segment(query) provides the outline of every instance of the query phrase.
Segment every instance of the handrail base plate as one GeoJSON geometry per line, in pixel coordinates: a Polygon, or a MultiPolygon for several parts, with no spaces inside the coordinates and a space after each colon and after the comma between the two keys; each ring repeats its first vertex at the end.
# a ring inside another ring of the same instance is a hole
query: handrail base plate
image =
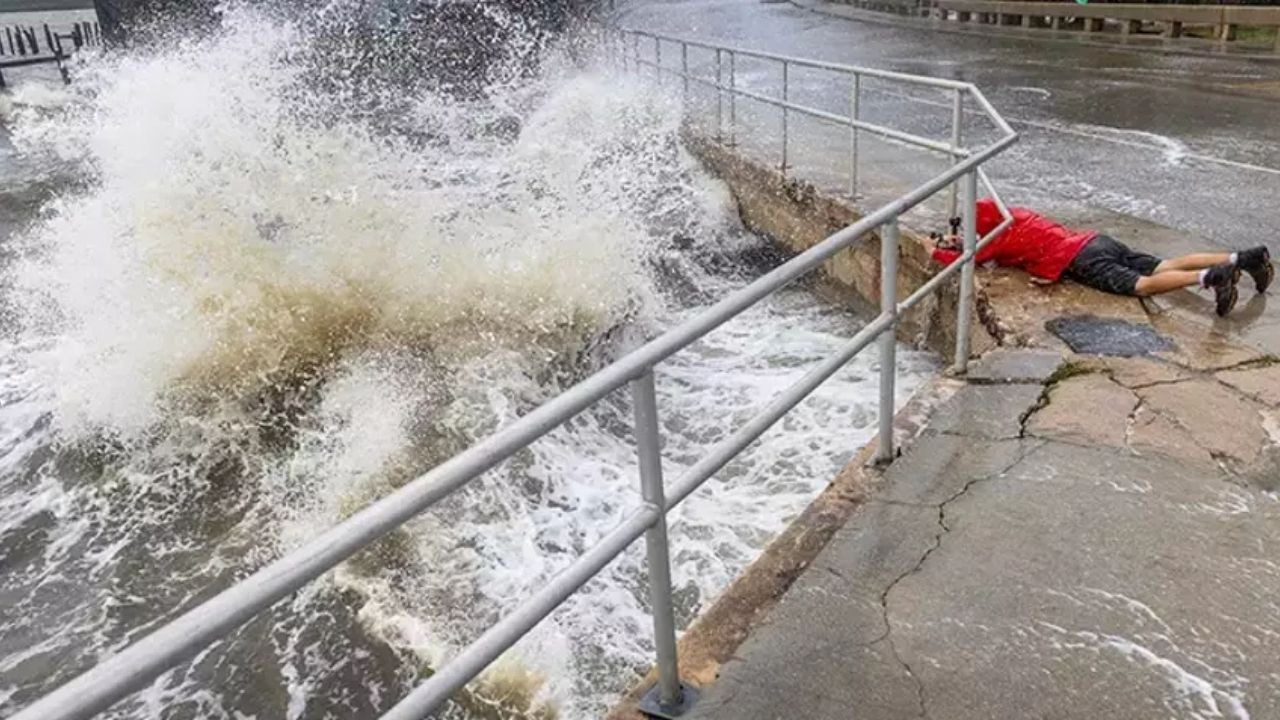
{"type": "Polygon", "coordinates": [[[646,692],[637,705],[638,710],[647,717],[657,720],[675,720],[688,711],[697,700],[700,695],[699,689],[682,682],[680,685],[681,695],[679,702],[673,705],[661,703],[659,696],[659,688],[657,683],[646,692]]]}

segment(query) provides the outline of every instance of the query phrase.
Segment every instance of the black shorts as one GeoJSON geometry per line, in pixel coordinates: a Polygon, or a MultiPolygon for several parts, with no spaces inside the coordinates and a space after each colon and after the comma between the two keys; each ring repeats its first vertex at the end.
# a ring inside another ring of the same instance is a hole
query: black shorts
{"type": "Polygon", "coordinates": [[[1081,284],[1109,293],[1121,295],[1135,295],[1136,286],[1140,277],[1152,275],[1162,260],[1155,256],[1135,251],[1110,236],[1099,235],[1085,245],[1064,272],[1065,276],[1081,284]]]}

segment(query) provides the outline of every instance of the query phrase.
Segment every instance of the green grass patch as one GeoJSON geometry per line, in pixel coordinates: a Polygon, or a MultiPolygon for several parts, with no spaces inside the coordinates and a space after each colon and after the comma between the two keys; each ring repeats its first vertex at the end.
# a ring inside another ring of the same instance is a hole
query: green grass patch
{"type": "Polygon", "coordinates": [[[1046,386],[1052,386],[1071,378],[1082,375],[1092,374],[1098,371],[1098,369],[1086,363],[1077,361],[1066,361],[1047,379],[1046,386]]]}
{"type": "Polygon", "coordinates": [[[1242,26],[1237,29],[1237,42],[1243,42],[1253,44],[1273,44],[1276,40],[1277,28],[1273,27],[1242,26]]]}
{"type": "MultiPolygon", "coordinates": [[[[1236,42],[1252,45],[1272,45],[1276,42],[1277,28],[1273,27],[1251,26],[1237,26],[1236,42]]],[[[1215,39],[1216,27],[1208,25],[1186,26],[1182,36],[1207,40],[1215,39]]]]}

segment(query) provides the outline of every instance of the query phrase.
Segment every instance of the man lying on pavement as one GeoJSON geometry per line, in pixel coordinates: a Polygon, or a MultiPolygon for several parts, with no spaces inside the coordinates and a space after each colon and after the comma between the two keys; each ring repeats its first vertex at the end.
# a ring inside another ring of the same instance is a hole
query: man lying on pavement
{"type": "MultiPolygon", "coordinates": [[[[1234,307],[1238,297],[1237,284],[1242,270],[1250,274],[1259,293],[1266,291],[1274,275],[1268,249],[1262,245],[1238,252],[1205,252],[1164,259],[1134,250],[1111,237],[1094,231],[1071,230],[1026,208],[1010,208],[1013,223],[977,254],[976,263],[1023,269],[1039,281],[1055,282],[1064,276],[1081,284],[1112,294],[1141,297],[1164,293],[1192,286],[1214,290],[1218,316],[1226,316],[1234,307]]],[[[1004,220],[994,200],[987,198],[977,202],[977,235],[982,238],[1004,220]]],[[[948,265],[962,254],[959,239],[954,233],[959,222],[952,220],[953,234],[946,237],[934,235],[938,242],[932,257],[948,265]]]]}

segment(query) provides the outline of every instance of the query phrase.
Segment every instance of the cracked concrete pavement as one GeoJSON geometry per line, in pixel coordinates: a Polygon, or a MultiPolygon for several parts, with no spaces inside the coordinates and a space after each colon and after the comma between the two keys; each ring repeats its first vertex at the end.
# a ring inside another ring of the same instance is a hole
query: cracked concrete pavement
{"type": "Polygon", "coordinates": [[[884,481],[756,626],[687,717],[720,719],[1039,718],[1257,718],[1280,717],[1280,513],[1274,487],[1275,412],[1280,411],[1280,365],[1258,358],[1228,369],[1164,358],[1076,357],[1059,367],[1041,352],[1001,350],[974,369],[975,379],[935,412],[928,428],[885,473],[884,481]]]}

